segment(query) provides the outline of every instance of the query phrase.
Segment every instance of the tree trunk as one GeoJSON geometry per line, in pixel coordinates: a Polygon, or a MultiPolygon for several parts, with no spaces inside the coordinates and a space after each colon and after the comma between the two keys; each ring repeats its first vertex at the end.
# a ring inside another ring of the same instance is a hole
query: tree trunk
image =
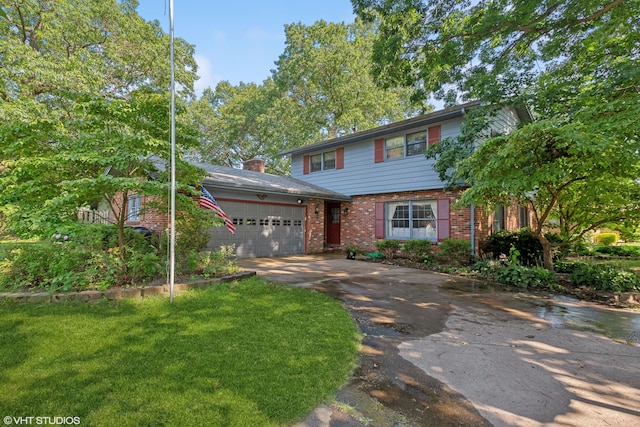
{"type": "Polygon", "coordinates": [[[543,267],[548,270],[553,271],[554,269],[552,253],[552,245],[544,235],[544,233],[540,232],[539,233],[535,233],[542,246],[543,252],[543,267]]]}
{"type": "Polygon", "coordinates": [[[119,254],[121,258],[124,258],[125,242],[124,230],[127,213],[128,192],[126,191],[122,193],[122,199],[120,205],[120,211],[117,219],[118,235],[119,254]]]}

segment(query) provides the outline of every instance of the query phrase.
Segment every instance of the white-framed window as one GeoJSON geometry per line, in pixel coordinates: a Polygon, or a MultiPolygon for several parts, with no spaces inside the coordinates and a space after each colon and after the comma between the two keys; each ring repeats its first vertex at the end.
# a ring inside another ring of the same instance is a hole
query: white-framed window
{"type": "Polygon", "coordinates": [[[386,205],[386,237],[393,239],[425,239],[436,241],[438,236],[437,233],[437,220],[436,216],[437,206],[437,200],[419,200],[415,201],[410,201],[388,202],[386,205]]]}
{"type": "Polygon", "coordinates": [[[334,150],[309,156],[310,166],[310,171],[313,172],[332,169],[336,169],[336,151],[334,150]]]}
{"type": "Polygon", "coordinates": [[[127,221],[140,221],[140,195],[133,194],[128,196],[127,211],[127,221]]]}
{"type": "Polygon", "coordinates": [[[400,158],[404,157],[405,149],[405,145],[404,136],[399,136],[391,138],[387,138],[385,142],[385,150],[386,154],[385,158],[388,159],[400,158]]]}
{"type": "Polygon", "coordinates": [[[420,155],[424,155],[427,148],[427,131],[425,130],[406,135],[406,148],[407,156],[420,155]]]}
{"type": "Polygon", "coordinates": [[[385,139],[385,159],[391,159],[400,158],[424,154],[427,148],[427,129],[415,132],[385,139]]]}

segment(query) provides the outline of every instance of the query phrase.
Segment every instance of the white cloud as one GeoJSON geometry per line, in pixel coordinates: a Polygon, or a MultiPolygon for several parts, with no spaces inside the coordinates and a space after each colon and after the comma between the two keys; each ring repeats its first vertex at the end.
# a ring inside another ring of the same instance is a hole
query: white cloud
{"type": "Polygon", "coordinates": [[[210,60],[206,57],[195,53],[194,58],[198,66],[198,70],[197,72],[199,79],[195,82],[194,87],[197,96],[200,97],[202,94],[204,89],[208,87],[215,88],[215,85],[221,80],[221,77],[214,74],[212,64],[210,60]]]}

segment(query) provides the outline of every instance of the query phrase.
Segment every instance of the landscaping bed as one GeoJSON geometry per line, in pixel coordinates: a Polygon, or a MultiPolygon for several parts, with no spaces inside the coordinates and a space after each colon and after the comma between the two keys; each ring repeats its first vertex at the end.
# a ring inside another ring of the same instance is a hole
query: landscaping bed
{"type": "Polygon", "coordinates": [[[576,298],[618,306],[633,307],[640,307],[640,262],[635,256],[639,251],[637,247],[618,247],[614,249],[601,245],[583,249],[582,254],[578,257],[566,257],[555,262],[555,270],[551,271],[535,265],[542,248],[537,249],[533,240],[526,233],[521,231],[520,242],[525,241],[527,243],[519,247],[513,244],[514,239],[506,245],[496,239],[490,247],[493,251],[484,259],[473,261],[469,259],[470,245],[468,241],[453,239],[448,239],[440,243],[436,249],[426,241],[408,241],[402,245],[399,241],[382,240],[376,243],[377,252],[361,252],[361,257],[370,262],[377,262],[457,275],[480,280],[487,286],[500,287],[509,290],[552,293],[569,295],[576,298]]]}

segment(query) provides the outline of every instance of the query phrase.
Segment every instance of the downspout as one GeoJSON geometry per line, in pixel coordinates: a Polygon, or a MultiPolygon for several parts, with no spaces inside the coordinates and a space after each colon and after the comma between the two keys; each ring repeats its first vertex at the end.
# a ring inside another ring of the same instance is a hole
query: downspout
{"type": "Polygon", "coordinates": [[[473,204],[472,203],[470,207],[471,211],[470,215],[471,229],[470,237],[471,241],[471,255],[472,259],[475,259],[476,254],[475,247],[475,205],[473,204]]]}
{"type": "MultiPolygon", "coordinates": [[[[475,205],[472,203],[470,206],[470,220],[471,226],[470,231],[471,249],[470,254],[472,259],[476,257],[475,244],[475,205]]],[[[466,113],[464,106],[461,110],[461,115],[464,117],[466,113]]]]}

